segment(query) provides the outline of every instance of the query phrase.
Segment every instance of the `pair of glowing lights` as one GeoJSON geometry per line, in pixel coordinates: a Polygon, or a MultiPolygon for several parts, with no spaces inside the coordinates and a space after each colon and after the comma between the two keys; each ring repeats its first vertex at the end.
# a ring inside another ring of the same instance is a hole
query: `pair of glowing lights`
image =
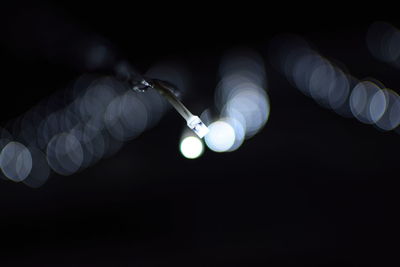
{"type": "Polygon", "coordinates": [[[241,143],[236,135],[234,127],[227,121],[219,120],[212,123],[207,127],[198,116],[192,114],[176,96],[176,88],[169,83],[164,81],[153,79],[142,78],[133,85],[133,90],[143,92],[150,88],[157,90],[161,95],[165,97],[168,101],[186,121],[188,127],[197,135],[191,134],[185,134],[180,143],[180,151],[185,158],[192,159],[197,158],[203,154],[204,150],[204,145],[202,138],[204,137],[206,145],[212,150],[216,152],[223,152],[235,150],[238,147],[236,143],[241,143]]]}
{"type": "MultiPolygon", "coordinates": [[[[209,125],[209,132],[204,138],[205,143],[210,150],[217,152],[223,152],[230,151],[235,147],[236,136],[234,128],[227,122],[222,120],[219,120],[214,122],[209,125]]],[[[204,150],[204,144],[202,140],[196,136],[192,135],[187,136],[182,138],[180,145],[180,151],[184,157],[189,159],[193,159],[197,158],[203,154],[204,150]]]]}

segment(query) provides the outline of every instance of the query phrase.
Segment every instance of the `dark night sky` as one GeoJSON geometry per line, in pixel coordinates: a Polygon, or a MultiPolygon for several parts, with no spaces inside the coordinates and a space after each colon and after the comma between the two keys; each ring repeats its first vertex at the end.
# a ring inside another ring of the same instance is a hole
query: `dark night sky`
{"type": "MultiPolygon", "coordinates": [[[[183,159],[178,149],[180,135],[184,122],[171,110],[157,126],[128,143],[116,154],[77,174],[66,177],[55,175],[40,189],[32,189],[21,184],[0,180],[0,266],[288,266],[336,265],[357,266],[379,263],[397,254],[394,244],[398,234],[396,216],[398,211],[397,176],[400,136],[394,132],[385,133],[352,119],[347,119],[321,107],[294,88],[268,62],[267,43],[277,33],[290,32],[299,34],[311,42],[326,56],[340,61],[358,78],[375,77],[391,88],[400,88],[399,71],[374,59],[368,52],[365,43],[365,33],[372,19],[334,20],[321,14],[312,19],[313,12],[286,15],[284,7],[275,12],[250,6],[223,10],[197,3],[189,3],[178,11],[169,12],[170,8],[150,8],[139,5],[123,6],[122,1],[112,1],[105,4],[62,1],[57,4],[40,3],[42,7],[54,10],[88,32],[93,32],[105,38],[136,66],[143,71],[163,58],[181,59],[187,63],[195,82],[191,95],[187,95],[187,105],[202,108],[210,105],[217,78],[217,67],[223,52],[239,45],[257,49],[266,61],[271,112],[270,118],[264,129],[235,152],[218,154],[208,151],[197,160],[183,159]]],[[[50,94],[65,87],[82,72],[69,65],[45,58],[35,46],[35,34],[20,29],[29,28],[23,18],[13,25],[14,15],[32,8],[32,4],[18,3],[1,10],[1,43],[2,59],[0,120],[2,124],[24,112],[50,94]]],[[[397,27],[400,23],[392,20],[397,27]]]]}

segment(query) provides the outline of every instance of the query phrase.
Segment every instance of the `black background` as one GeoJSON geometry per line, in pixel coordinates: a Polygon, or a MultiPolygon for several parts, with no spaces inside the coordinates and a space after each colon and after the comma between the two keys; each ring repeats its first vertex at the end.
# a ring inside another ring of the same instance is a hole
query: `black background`
{"type": "MultiPolygon", "coordinates": [[[[198,160],[185,160],[178,151],[180,133],[185,124],[174,112],[170,111],[156,127],[124,145],[120,152],[77,174],[68,177],[54,176],[41,188],[34,189],[12,182],[0,180],[0,262],[6,266],[244,266],[379,265],[396,255],[398,197],[397,178],[400,136],[394,132],[385,133],[352,119],[346,119],[321,107],[289,85],[285,79],[268,64],[268,41],[277,34],[286,32],[297,33],[313,43],[323,55],[341,61],[357,78],[374,77],[396,91],[400,83],[398,70],[374,59],[366,49],[365,34],[372,19],[358,18],[354,12],[344,19],[344,14],[328,6],[317,11],[314,7],[303,6],[304,12],[284,2],[278,9],[262,5],[226,4],[217,8],[215,4],[197,2],[175,5],[169,4],[110,1],[106,3],[61,1],[56,3],[40,2],[39,6],[61,14],[87,31],[103,36],[136,66],[143,71],[163,58],[181,59],[186,62],[195,80],[192,94],[187,96],[187,105],[197,107],[198,111],[210,105],[217,80],[217,67],[223,52],[238,46],[245,46],[255,49],[262,54],[266,63],[271,110],[270,118],[265,128],[236,152],[219,154],[208,151],[198,160]]],[[[34,39],[24,29],[28,20],[20,19],[15,26],[14,14],[37,8],[33,3],[18,2],[1,9],[1,94],[0,117],[2,124],[23,113],[42,99],[63,88],[82,72],[67,64],[50,60],[37,51],[34,39]]],[[[395,25],[400,26],[395,20],[388,20],[395,25]]]]}

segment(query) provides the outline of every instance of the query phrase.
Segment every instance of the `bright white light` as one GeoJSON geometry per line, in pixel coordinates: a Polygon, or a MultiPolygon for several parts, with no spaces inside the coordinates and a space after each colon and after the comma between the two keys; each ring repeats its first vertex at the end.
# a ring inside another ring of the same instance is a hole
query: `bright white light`
{"type": "Polygon", "coordinates": [[[205,136],[205,141],[208,147],[212,150],[216,152],[224,152],[229,150],[234,144],[236,139],[235,134],[234,128],[228,123],[224,121],[216,121],[209,125],[210,132],[205,136]]]}
{"type": "Polygon", "coordinates": [[[204,147],[202,141],[198,138],[194,136],[188,136],[181,141],[180,146],[180,150],[183,156],[189,159],[193,159],[197,158],[203,153],[204,149],[204,147]]]}

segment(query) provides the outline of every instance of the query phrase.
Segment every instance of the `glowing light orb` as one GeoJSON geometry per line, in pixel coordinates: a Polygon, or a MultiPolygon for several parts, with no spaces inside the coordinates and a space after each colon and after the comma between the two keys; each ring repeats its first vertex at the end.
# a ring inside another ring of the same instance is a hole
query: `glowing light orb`
{"type": "Polygon", "coordinates": [[[205,136],[205,141],[208,147],[212,150],[216,152],[224,152],[229,150],[234,144],[236,139],[235,132],[234,128],[228,123],[224,121],[216,121],[209,125],[210,132],[205,136]]]}
{"type": "Polygon", "coordinates": [[[204,150],[204,146],[201,140],[198,138],[194,136],[188,136],[183,139],[180,144],[180,150],[183,156],[189,159],[193,159],[197,158],[202,155],[202,154],[204,150]]]}

